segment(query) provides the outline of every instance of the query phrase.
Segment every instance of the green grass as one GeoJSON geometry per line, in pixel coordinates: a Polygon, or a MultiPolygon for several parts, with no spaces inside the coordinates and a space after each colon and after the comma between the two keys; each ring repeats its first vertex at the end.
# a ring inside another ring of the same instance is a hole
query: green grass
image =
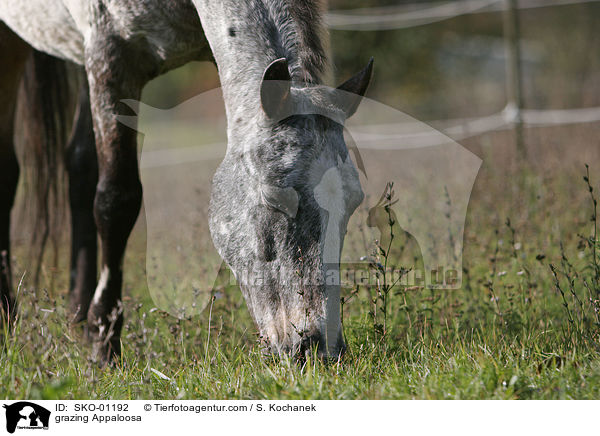
{"type": "MultiPolygon", "coordinates": [[[[388,290],[386,329],[382,329],[382,288],[365,288],[344,290],[344,329],[349,350],[341,361],[327,365],[310,357],[304,364],[263,356],[244,302],[237,288],[230,288],[203,313],[192,319],[178,320],[155,308],[145,286],[143,232],[134,233],[126,263],[125,314],[122,361],[113,368],[100,369],[87,359],[89,350],[78,327],[68,327],[64,267],[52,276],[55,287],[35,292],[26,285],[20,286],[20,309],[15,334],[3,336],[0,348],[0,398],[68,398],[297,399],[575,399],[600,398],[598,257],[600,253],[594,234],[593,205],[582,159],[591,164],[590,186],[599,186],[594,170],[600,167],[597,151],[582,152],[558,168],[552,159],[562,159],[557,149],[549,150],[548,159],[539,159],[529,165],[516,165],[497,149],[477,148],[477,142],[473,147],[485,160],[471,198],[465,233],[463,288],[447,291],[394,287],[388,290]]],[[[388,262],[409,267],[419,262],[417,245],[395,228],[396,238],[388,262]],[[400,245],[409,247],[399,255],[400,245]]],[[[67,264],[64,250],[60,265],[67,264]]]]}
{"type": "MultiPolygon", "coordinates": [[[[253,343],[251,334],[238,334],[215,327],[211,344],[206,346],[206,329],[199,328],[195,321],[178,322],[140,310],[137,315],[129,311],[130,322],[124,336],[125,350],[122,363],[115,368],[100,370],[86,360],[87,350],[56,321],[60,313],[49,314],[44,325],[49,329],[42,334],[39,323],[20,321],[18,335],[8,341],[8,346],[2,353],[1,396],[8,398],[107,398],[254,399],[258,398],[317,399],[381,399],[432,398],[473,399],[598,398],[600,386],[600,366],[595,352],[587,347],[568,342],[553,330],[522,331],[523,336],[506,335],[502,328],[483,325],[469,333],[462,332],[458,322],[446,328],[433,328],[434,332],[422,335],[411,334],[378,341],[369,325],[358,320],[346,324],[349,350],[341,363],[328,365],[310,359],[302,366],[286,360],[264,358],[253,343]],[[153,368],[171,379],[165,381],[153,368]]],[[[41,308],[52,302],[39,301],[41,308]]]]}

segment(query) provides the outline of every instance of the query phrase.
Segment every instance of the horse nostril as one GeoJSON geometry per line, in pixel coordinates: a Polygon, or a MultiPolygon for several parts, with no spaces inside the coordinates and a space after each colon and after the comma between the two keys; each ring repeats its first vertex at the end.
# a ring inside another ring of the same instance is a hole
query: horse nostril
{"type": "Polygon", "coordinates": [[[315,329],[314,331],[308,332],[304,332],[299,344],[296,349],[297,350],[295,357],[300,360],[303,361],[310,356],[317,359],[324,361],[324,363],[331,363],[342,359],[346,352],[346,345],[341,335],[338,339],[334,347],[327,347],[325,338],[320,331],[315,329]]]}
{"type": "Polygon", "coordinates": [[[321,356],[324,346],[320,333],[315,333],[309,334],[305,333],[302,337],[299,350],[299,354],[304,357],[311,354],[316,351],[318,356],[321,356]]]}
{"type": "Polygon", "coordinates": [[[347,350],[346,344],[343,340],[341,343],[339,354],[337,357],[340,359],[342,359],[344,356],[347,350]]]}

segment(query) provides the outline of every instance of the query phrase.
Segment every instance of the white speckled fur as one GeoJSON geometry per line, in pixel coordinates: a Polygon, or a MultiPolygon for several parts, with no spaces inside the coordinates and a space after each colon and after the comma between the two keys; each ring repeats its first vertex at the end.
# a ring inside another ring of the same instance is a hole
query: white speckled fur
{"type": "Polygon", "coordinates": [[[89,0],[67,0],[72,11],[77,13],[77,23],[62,0],[0,0],[0,20],[4,21],[17,34],[35,48],[61,58],[70,60],[81,65],[84,61],[84,41],[83,32],[87,28],[78,26],[78,22],[83,27],[87,21],[85,4],[89,4],[89,0]]]}

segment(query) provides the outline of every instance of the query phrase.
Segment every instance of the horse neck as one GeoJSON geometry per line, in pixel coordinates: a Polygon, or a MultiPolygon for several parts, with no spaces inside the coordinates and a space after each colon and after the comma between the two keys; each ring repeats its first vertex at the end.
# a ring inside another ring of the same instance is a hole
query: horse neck
{"type": "Polygon", "coordinates": [[[260,86],[262,75],[265,69],[273,60],[285,57],[289,63],[292,80],[299,83],[320,83],[327,66],[325,33],[320,21],[322,0],[293,1],[289,0],[194,0],[201,19],[203,30],[211,47],[219,72],[229,125],[253,118],[260,106],[260,86]]]}

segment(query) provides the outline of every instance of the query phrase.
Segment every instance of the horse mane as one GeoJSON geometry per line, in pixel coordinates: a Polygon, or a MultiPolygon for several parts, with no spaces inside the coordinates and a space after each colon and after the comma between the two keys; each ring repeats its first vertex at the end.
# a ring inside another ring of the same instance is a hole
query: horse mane
{"type": "Polygon", "coordinates": [[[292,79],[313,84],[321,83],[322,79],[328,68],[328,42],[327,35],[323,21],[323,16],[326,5],[325,0],[262,0],[267,8],[270,17],[277,30],[284,55],[288,61],[292,79]]]}

